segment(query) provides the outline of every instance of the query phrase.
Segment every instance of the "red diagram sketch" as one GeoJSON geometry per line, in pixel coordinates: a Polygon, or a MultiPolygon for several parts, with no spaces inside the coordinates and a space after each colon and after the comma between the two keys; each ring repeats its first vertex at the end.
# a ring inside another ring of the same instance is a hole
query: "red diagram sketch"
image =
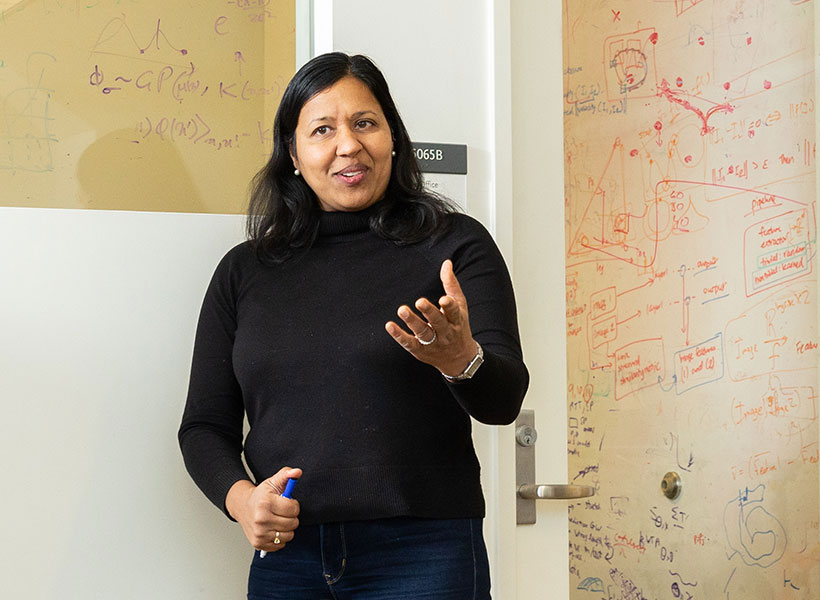
{"type": "Polygon", "coordinates": [[[603,45],[607,97],[608,101],[616,101],[627,95],[631,98],[650,98],[655,96],[657,92],[655,61],[655,45],[659,37],[654,28],[646,28],[626,34],[607,37],[603,45]]]}
{"type": "Polygon", "coordinates": [[[663,338],[651,338],[633,342],[616,350],[615,355],[615,398],[617,402],[640,390],[657,384],[666,378],[665,358],[663,338]]]}
{"type": "Polygon", "coordinates": [[[707,202],[733,202],[749,208],[743,212],[746,216],[758,214],[763,211],[772,212],[787,206],[794,209],[758,221],[745,229],[743,237],[743,250],[745,293],[748,297],[808,275],[812,272],[813,241],[815,233],[813,227],[814,217],[805,203],[783,196],[770,193],[764,190],[693,181],[665,179],[656,184],[656,207],[661,201],[661,190],[677,185],[702,187],[707,202]]]}
{"type": "Polygon", "coordinates": [[[647,202],[639,201],[641,205],[634,207],[635,200],[628,199],[625,193],[625,179],[624,148],[619,139],[615,139],[602,174],[592,187],[591,195],[586,202],[581,219],[571,236],[568,254],[569,259],[598,254],[598,258],[612,258],[643,268],[651,266],[656,258],[658,246],[658,213],[657,198],[647,202]],[[633,221],[639,224],[647,222],[648,228],[634,227],[633,221]],[[641,233],[645,228],[653,232],[649,238],[641,233]]]}

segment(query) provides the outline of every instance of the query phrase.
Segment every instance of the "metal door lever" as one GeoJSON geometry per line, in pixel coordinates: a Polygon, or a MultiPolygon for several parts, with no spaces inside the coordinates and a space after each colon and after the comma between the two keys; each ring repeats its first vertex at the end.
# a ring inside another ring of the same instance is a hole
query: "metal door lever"
{"type": "Polygon", "coordinates": [[[595,494],[595,487],[586,485],[560,484],[540,484],[530,483],[536,480],[535,465],[535,444],[538,436],[535,429],[534,410],[522,410],[516,422],[516,476],[517,524],[535,524],[537,515],[535,500],[543,499],[560,500],[571,500],[589,497],[595,494]]]}
{"type": "Polygon", "coordinates": [[[595,487],[583,485],[559,484],[525,484],[518,487],[518,496],[523,499],[535,500],[540,499],[572,499],[585,498],[594,495],[595,487]]]}

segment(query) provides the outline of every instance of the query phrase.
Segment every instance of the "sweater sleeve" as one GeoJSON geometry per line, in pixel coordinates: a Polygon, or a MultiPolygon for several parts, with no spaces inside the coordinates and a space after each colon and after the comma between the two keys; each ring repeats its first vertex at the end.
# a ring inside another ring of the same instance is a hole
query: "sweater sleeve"
{"type": "Polygon", "coordinates": [[[196,333],[187,399],[178,436],[180,446],[186,467],[193,480],[208,498],[228,516],[224,501],[232,484],[249,477],[242,461],[244,407],[240,387],[234,374],[232,356],[236,327],[236,290],[237,270],[231,258],[237,256],[235,251],[226,256],[218,266],[208,288],[202,305],[196,333]]]}
{"type": "Polygon", "coordinates": [[[479,223],[470,218],[466,218],[470,233],[465,237],[466,241],[458,246],[453,253],[454,270],[467,300],[471,330],[474,338],[484,349],[484,362],[471,380],[448,384],[451,392],[466,412],[478,421],[488,424],[508,424],[513,422],[518,414],[529,383],[529,374],[523,360],[518,329],[516,305],[511,280],[502,256],[491,236],[479,223]]]}

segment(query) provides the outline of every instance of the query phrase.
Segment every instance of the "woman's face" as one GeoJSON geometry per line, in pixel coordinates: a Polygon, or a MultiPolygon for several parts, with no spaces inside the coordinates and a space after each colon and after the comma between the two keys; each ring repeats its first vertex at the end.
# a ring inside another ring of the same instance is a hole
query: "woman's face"
{"type": "Polygon", "coordinates": [[[391,131],[380,105],[367,86],[355,77],[347,76],[317,94],[305,103],[300,112],[290,151],[294,166],[301,171],[301,175],[317,196],[323,211],[356,211],[368,208],[383,197],[391,175],[393,142],[391,131]]]}

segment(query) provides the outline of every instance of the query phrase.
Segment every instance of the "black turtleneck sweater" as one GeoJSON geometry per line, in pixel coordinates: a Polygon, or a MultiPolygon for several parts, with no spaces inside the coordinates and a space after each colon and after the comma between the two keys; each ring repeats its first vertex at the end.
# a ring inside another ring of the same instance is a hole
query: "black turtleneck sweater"
{"type": "Polygon", "coordinates": [[[485,515],[477,462],[472,442],[470,417],[489,424],[506,424],[515,420],[528,384],[528,373],[522,361],[512,287],[504,262],[490,235],[477,221],[465,215],[451,215],[449,231],[434,241],[402,247],[369,231],[366,213],[322,213],[318,239],[309,250],[279,265],[264,266],[247,242],[232,248],[218,265],[204,300],[197,329],[188,397],[178,437],[189,473],[210,500],[223,510],[226,493],[235,482],[249,477],[242,461],[242,452],[256,482],[267,478],[284,466],[299,467],[305,472],[293,495],[301,504],[300,522],[304,524],[401,516],[441,518],[478,517],[485,515]],[[396,309],[423,296],[435,303],[444,293],[439,277],[440,266],[447,257],[453,260],[455,271],[467,299],[473,337],[483,346],[485,363],[470,381],[450,385],[434,367],[421,363],[399,346],[384,329],[385,322],[396,319],[396,309]],[[247,414],[249,430],[243,444],[243,416],[247,414]]]}

